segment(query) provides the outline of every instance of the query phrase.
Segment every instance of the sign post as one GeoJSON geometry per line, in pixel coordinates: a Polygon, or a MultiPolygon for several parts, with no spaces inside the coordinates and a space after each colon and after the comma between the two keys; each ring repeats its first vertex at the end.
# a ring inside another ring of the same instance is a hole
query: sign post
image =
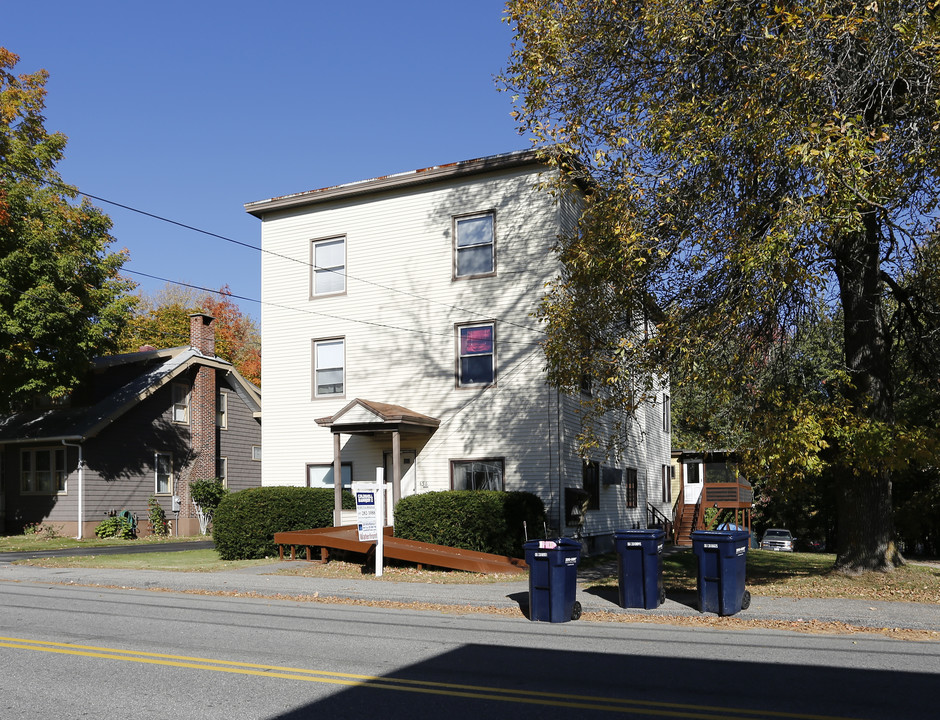
{"type": "Polygon", "coordinates": [[[358,535],[360,542],[376,542],[376,547],[376,577],[381,577],[383,573],[384,551],[384,512],[386,486],[384,482],[384,472],[382,468],[376,468],[376,483],[353,483],[352,488],[356,500],[358,535]]]}

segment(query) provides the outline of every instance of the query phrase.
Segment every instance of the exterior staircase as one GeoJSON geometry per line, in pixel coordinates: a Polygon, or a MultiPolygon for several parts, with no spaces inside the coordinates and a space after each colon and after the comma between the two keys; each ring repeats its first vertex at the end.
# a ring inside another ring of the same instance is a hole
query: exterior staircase
{"type": "Polygon", "coordinates": [[[692,546],[691,532],[695,529],[694,525],[698,506],[694,505],[681,505],[677,510],[674,544],[678,546],[692,546]]]}

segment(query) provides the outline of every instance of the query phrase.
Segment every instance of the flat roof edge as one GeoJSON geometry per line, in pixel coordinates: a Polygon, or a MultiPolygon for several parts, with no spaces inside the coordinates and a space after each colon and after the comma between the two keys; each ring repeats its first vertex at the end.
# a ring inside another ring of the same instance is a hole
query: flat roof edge
{"type": "Polygon", "coordinates": [[[246,212],[260,218],[266,213],[339,199],[381,192],[387,190],[432,183],[454,178],[530,165],[543,165],[548,169],[541,151],[532,149],[484,157],[369,179],[245,204],[246,212]]]}

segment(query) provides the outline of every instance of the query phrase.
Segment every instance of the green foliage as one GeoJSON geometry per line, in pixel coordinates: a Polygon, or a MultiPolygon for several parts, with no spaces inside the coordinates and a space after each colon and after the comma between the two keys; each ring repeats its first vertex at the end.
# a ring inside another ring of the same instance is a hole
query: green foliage
{"type": "MultiPolygon", "coordinates": [[[[215,510],[212,533],[216,548],[222,560],[236,560],[261,558],[275,555],[278,549],[273,539],[276,532],[328,527],[333,525],[334,490],[296,487],[258,487],[244,490],[226,495],[215,510]]],[[[343,509],[355,509],[355,502],[351,493],[343,491],[343,509]]]]}
{"type": "Polygon", "coordinates": [[[54,166],[63,158],[66,138],[62,133],[49,133],[43,128],[46,72],[16,76],[13,71],[19,57],[0,47],[0,395],[2,412],[14,411],[40,395],[55,399],[66,397],[86,373],[91,359],[110,350],[129,309],[125,295],[133,284],[118,275],[127,255],[109,251],[111,220],[86,200],[75,206],[72,201],[79,195],[74,187],[63,184],[54,166]]]}
{"type": "Polygon", "coordinates": [[[124,539],[131,539],[135,536],[132,526],[124,517],[116,516],[112,516],[107,518],[96,527],[95,533],[98,538],[105,538],[116,537],[124,539]]]}
{"type": "Polygon", "coordinates": [[[155,495],[151,495],[148,501],[148,515],[150,524],[154,535],[164,537],[169,534],[169,524],[164,510],[155,495]]]}
{"type": "Polygon", "coordinates": [[[203,512],[211,514],[217,507],[228,491],[224,486],[222,480],[218,478],[197,480],[190,483],[190,495],[193,501],[201,508],[203,512]]]}
{"type": "Polygon", "coordinates": [[[395,533],[397,537],[447,546],[523,558],[524,527],[523,522],[527,523],[531,537],[541,533],[546,518],[543,501],[534,494],[523,492],[475,491],[446,491],[413,495],[401,499],[396,507],[395,518],[395,533]]]}

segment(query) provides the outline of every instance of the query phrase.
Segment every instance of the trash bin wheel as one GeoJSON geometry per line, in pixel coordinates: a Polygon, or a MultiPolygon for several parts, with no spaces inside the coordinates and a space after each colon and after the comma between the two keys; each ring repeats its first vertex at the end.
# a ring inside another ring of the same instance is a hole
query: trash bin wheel
{"type": "Polygon", "coordinates": [[[749,591],[745,590],[743,594],[741,608],[743,610],[748,608],[750,604],[751,600],[751,595],[749,591]]]}
{"type": "Polygon", "coordinates": [[[582,607],[579,601],[575,601],[573,604],[571,616],[571,620],[577,620],[581,618],[582,612],[582,607]]]}
{"type": "Polygon", "coordinates": [[[662,604],[665,602],[666,597],[665,590],[661,590],[660,592],[659,599],[659,603],[662,604]]]}

